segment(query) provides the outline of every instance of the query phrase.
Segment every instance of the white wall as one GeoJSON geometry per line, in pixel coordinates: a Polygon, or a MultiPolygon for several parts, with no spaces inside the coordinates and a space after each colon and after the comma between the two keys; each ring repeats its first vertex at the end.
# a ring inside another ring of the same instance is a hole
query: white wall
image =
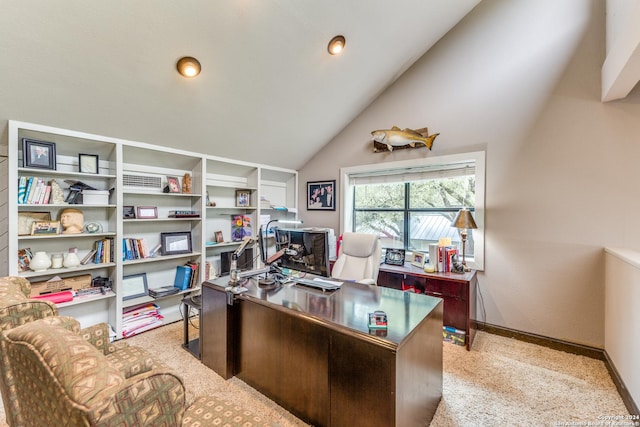
{"type": "Polygon", "coordinates": [[[0,145],[0,229],[0,277],[4,276],[8,274],[8,267],[7,263],[8,255],[7,251],[8,241],[8,187],[7,189],[8,181],[7,179],[8,173],[7,145],[0,145]]]}
{"type": "MultiPolygon", "coordinates": [[[[523,1],[485,0],[323,149],[300,172],[300,200],[306,200],[305,187],[308,180],[338,179],[339,167],[485,149],[487,170],[485,271],[478,276],[486,315],[480,321],[602,348],[604,342],[604,246],[640,248],[640,228],[634,226],[640,206],[637,165],[640,154],[640,92],[637,87],[625,100],[604,104],[600,102],[600,70],[605,54],[605,0],[529,0],[523,1]],[[370,130],[394,126],[416,128],[428,126],[431,132],[440,132],[432,150],[401,150],[391,153],[372,153],[370,130]]],[[[307,225],[339,228],[339,212],[306,211],[302,204],[299,216],[307,225]]]]}
{"type": "Polygon", "coordinates": [[[606,248],[605,312],[605,349],[634,402],[640,402],[640,371],[637,366],[640,359],[640,304],[640,252],[616,248],[606,248]]]}

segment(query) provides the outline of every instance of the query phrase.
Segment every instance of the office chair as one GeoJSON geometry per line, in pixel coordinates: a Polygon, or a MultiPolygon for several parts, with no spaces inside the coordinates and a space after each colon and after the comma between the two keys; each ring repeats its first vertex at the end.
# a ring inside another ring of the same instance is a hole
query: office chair
{"type": "Polygon", "coordinates": [[[381,245],[377,235],[364,233],[345,232],[342,237],[342,241],[338,257],[332,269],[332,277],[341,280],[349,280],[367,284],[376,284],[379,270],[381,251],[381,245]]]}

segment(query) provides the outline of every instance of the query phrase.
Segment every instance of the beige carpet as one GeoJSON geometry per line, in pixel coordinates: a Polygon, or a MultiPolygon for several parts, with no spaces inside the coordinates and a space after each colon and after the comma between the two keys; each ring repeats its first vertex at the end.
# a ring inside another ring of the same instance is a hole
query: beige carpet
{"type": "MultiPolygon", "coordinates": [[[[469,353],[462,347],[444,342],[444,375],[443,398],[430,426],[521,426],[598,425],[602,417],[628,414],[603,362],[485,333],[478,332],[472,349],[469,353]]],[[[144,346],[157,355],[182,375],[186,385],[189,400],[199,394],[213,394],[232,401],[237,401],[259,414],[265,419],[283,427],[307,425],[236,378],[225,381],[182,348],[182,323],[174,323],[128,339],[129,344],[144,346]]],[[[4,421],[4,413],[0,413],[0,419],[4,421]]]]}

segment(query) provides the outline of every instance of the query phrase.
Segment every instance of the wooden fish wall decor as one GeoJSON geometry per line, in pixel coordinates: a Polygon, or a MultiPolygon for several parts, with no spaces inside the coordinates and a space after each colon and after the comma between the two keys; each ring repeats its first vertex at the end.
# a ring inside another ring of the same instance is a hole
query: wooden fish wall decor
{"type": "Polygon", "coordinates": [[[407,128],[401,129],[394,125],[391,129],[385,130],[375,130],[371,132],[373,140],[373,152],[393,151],[395,149],[427,147],[430,151],[435,140],[439,133],[428,135],[428,128],[423,128],[415,130],[407,128]]]}

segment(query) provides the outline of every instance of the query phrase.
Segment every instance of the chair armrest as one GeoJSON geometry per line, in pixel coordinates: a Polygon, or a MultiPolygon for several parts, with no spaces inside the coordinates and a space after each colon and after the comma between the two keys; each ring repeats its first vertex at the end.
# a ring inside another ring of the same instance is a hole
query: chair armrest
{"type": "Polygon", "coordinates": [[[89,413],[91,425],[110,426],[132,426],[140,427],[164,425],[169,426],[180,426],[184,415],[186,400],[185,389],[181,378],[169,371],[162,369],[154,369],[154,370],[128,379],[116,389],[112,388],[107,389],[96,395],[88,404],[93,407],[89,413]],[[163,410],[151,411],[152,408],[160,408],[163,410]]]}

